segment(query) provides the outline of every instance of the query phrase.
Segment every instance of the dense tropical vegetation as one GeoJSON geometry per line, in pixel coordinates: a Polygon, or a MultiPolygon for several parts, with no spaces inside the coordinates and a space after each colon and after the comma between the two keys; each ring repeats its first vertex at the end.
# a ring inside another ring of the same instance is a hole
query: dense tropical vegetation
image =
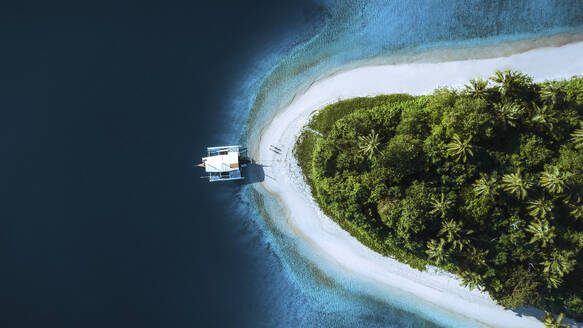
{"type": "MultiPolygon", "coordinates": [[[[488,80],[473,80],[462,90],[443,88],[426,97],[400,94],[340,101],[319,111],[302,133],[295,147],[295,155],[317,202],[326,213],[365,245],[380,253],[397,259],[419,269],[432,264],[461,276],[466,286],[486,291],[502,305],[512,308],[530,305],[583,320],[583,160],[583,77],[535,84],[530,77],[515,71],[499,71],[488,80]]],[[[561,322],[550,314],[544,320],[561,322]]]]}

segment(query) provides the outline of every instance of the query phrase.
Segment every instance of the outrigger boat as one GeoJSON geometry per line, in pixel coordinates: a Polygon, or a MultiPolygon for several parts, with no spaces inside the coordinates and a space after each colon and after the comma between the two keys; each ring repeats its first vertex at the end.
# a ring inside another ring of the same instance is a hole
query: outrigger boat
{"type": "Polygon", "coordinates": [[[207,148],[208,156],[202,158],[202,163],[198,164],[193,164],[193,166],[204,167],[207,175],[200,178],[208,178],[209,182],[239,180],[244,179],[242,172],[242,168],[244,168],[249,161],[247,157],[247,149],[237,145],[231,146],[209,147],[207,148]]]}

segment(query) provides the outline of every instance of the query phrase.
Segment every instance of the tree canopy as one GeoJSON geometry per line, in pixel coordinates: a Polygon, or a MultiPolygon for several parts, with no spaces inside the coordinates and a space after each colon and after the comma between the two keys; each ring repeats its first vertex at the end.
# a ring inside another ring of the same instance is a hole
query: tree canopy
{"type": "Polygon", "coordinates": [[[581,320],[583,316],[583,168],[583,77],[535,84],[528,75],[513,71],[498,71],[488,80],[472,80],[461,90],[442,88],[427,96],[413,96],[401,94],[346,100],[330,105],[316,113],[296,143],[295,155],[315,198],[325,213],[369,248],[420,269],[432,264],[461,276],[466,286],[485,290],[502,305],[510,307],[533,306],[581,320]]]}

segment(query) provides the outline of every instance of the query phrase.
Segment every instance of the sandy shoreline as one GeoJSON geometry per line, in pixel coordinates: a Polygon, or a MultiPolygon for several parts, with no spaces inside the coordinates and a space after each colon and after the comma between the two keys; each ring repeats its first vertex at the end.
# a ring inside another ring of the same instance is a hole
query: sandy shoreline
{"type": "Polygon", "coordinates": [[[266,164],[264,187],[279,199],[286,211],[286,224],[291,227],[295,234],[307,242],[320,257],[336,264],[344,270],[380,287],[395,288],[411,294],[444,309],[472,319],[487,326],[504,327],[543,327],[535,317],[525,316],[521,317],[496,305],[487,294],[469,290],[459,285],[460,280],[449,274],[432,270],[420,272],[396,261],[379,255],[362,245],[321,212],[313,200],[292,154],[293,145],[303,126],[307,123],[312,112],[338,100],[356,97],[403,92],[415,95],[431,93],[436,87],[445,86],[462,87],[470,78],[491,76],[496,69],[516,69],[530,75],[537,81],[566,78],[583,74],[583,61],[578,60],[583,53],[583,41],[554,48],[541,48],[507,57],[425,64],[410,64],[371,66],[362,67],[336,74],[316,82],[278,113],[262,132],[255,158],[258,162],[266,164]],[[279,155],[269,149],[270,144],[282,149],[279,155]]]}

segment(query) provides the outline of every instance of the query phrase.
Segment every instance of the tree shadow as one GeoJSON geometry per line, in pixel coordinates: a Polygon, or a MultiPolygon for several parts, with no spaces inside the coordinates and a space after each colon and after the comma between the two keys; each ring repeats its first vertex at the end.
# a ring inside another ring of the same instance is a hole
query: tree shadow
{"type": "MultiPolygon", "coordinates": [[[[545,313],[546,312],[542,310],[537,308],[531,307],[519,307],[521,308],[513,309],[508,309],[516,313],[516,315],[520,317],[525,316],[531,316],[536,318],[542,321],[545,313]]],[[[583,328],[583,323],[578,322],[574,320],[567,318],[566,317],[563,321],[564,324],[568,324],[573,327],[582,328],[583,328]]]]}
{"type": "Polygon", "coordinates": [[[513,309],[509,309],[512,311],[516,313],[516,315],[520,317],[525,316],[532,316],[541,319],[544,315],[544,311],[540,309],[532,307],[519,307],[521,308],[513,309]]]}

